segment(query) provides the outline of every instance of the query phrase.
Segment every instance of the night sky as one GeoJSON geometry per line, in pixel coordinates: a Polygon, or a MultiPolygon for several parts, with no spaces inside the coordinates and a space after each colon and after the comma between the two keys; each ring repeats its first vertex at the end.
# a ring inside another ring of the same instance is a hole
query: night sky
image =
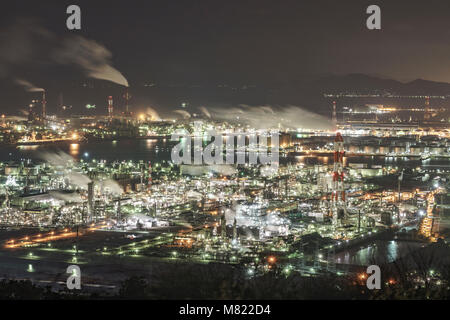
{"type": "MultiPolygon", "coordinates": [[[[0,107],[9,110],[25,102],[25,97],[18,97],[11,84],[16,77],[65,93],[88,79],[79,67],[71,65],[58,65],[48,58],[64,39],[76,35],[98,42],[112,53],[111,64],[125,76],[132,87],[145,83],[201,85],[226,83],[232,85],[254,84],[271,86],[295,82],[322,74],[362,73],[408,81],[418,78],[450,82],[450,3],[446,1],[307,1],[297,0],[267,1],[263,0],[245,1],[186,0],[182,1],[135,1],[74,1],[48,0],[44,1],[2,1],[0,24],[0,87],[6,94],[0,107]],[[66,30],[66,6],[77,3],[82,9],[82,28],[79,32],[66,30]],[[374,3],[381,7],[382,30],[366,30],[366,7],[374,3]]],[[[148,103],[165,104],[153,100],[148,103]]]]}

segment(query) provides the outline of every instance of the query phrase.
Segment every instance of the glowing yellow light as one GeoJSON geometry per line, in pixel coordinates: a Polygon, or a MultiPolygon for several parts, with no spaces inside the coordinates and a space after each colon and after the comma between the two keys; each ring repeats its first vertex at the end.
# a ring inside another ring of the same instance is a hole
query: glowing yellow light
{"type": "Polygon", "coordinates": [[[269,258],[268,256],[268,262],[271,263],[275,263],[276,262],[276,258],[274,256],[270,256],[269,258]]]}

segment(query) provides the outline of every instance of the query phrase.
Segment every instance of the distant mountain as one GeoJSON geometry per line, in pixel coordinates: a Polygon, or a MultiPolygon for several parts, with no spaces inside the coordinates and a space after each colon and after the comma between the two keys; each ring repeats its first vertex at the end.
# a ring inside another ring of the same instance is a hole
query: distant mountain
{"type": "Polygon", "coordinates": [[[417,79],[415,80],[404,84],[404,89],[409,92],[418,94],[423,95],[450,95],[450,83],[430,81],[430,80],[417,79]]]}
{"type": "Polygon", "coordinates": [[[367,92],[386,91],[394,94],[405,95],[450,95],[450,83],[438,82],[420,79],[404,83],[396,80],[379,78],[374,76],[357,73],[359,74],[337,75],[332,75],[324,76],[314,81],[311,85],[315,88],[323,91],[332,93],[343,92],[367,92]]]}

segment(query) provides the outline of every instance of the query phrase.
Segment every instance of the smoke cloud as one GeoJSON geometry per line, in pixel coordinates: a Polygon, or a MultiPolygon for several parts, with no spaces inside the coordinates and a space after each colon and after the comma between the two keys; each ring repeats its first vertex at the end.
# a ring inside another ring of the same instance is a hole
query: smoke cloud
{"type": "Polygon", "coordinates": [[[234,167],[230,165],[214,165],[210,166],[211,171],[216,172],[214,173],[220,174],[226,176],[231,176],[237,173],[237,169],[234,167]]]}
{"type": "MultiPolygon", "coordinates": [[[[7,119],[11,121],[26,121],[27,119],[27,118],[20,116],[7,116],[7,119]]],[[[27,114],[28,116],[28,113],[27,114]]]]}
{"type": "Polygon", "coordinates": [[[310,129],[318,129],[327,130],[333,128],[330,119],[297,106],[288,106],[276,111],[275,112],[271,106],[255,106],[241,105],[240,107],[228,108],[215,108],[212,110],[215,118],[220,121],[237,122],[243,123],[255,129],[295,128],[310,129]]]}
{"type": "Polygon", "coordinates": [[[206,117],[211,118],[211,115],[207,108],[203,106],[199,107],[199,109],[206,117]]]}
{"type": "Polygon", "coordinates": [[[101,189],[106,190],[115,195],[121,195],[123,192],[123,190],[121,186],[115,181],[111,179],[106,179],[98,182],[99,185],[101,189]]]}
{"type": "Polygon", "coordinates": [[[88,183],[90,183],[91,179],[83,173],[71,171],[70,170],[64,175],[67,177],[70,184],[82,189],[87,189],[88,183]]]}
{"type": "Polygon", "coordinates": [[[20,79],[16,79],[15,82],[20,85],[24,87],[26,91],[33,92],[41,92],[46,91],[42,88],[37,87],[28,81],[20,79]]]}
{"type": "Polygon", "coordinates": [[[14,24],[0,29],[0,77],[6,77],[10,75],[15,67],[20,67],[27,63],[31,64],[35,58],[36,55],[45,55],[41,52],[43,48],[48,48],[48,42],[53,40],[51,35],[47,30],[43,28],[32,19],[18,19],[14,24]]]}
{"type": "Polygon", "coordinates": [[[111,61],[112,55],[110,51],[95,41],[86,39],[80,36],[77,36],[66,39],[63,43],[63,47],[54,54],[55,61],[62,64],[73,64],[82,68],[88,77],[114,82],[114,83],[128,87],[129,85],[126,79],[118,70],[111,66],[111,61]]]}
{"type": "MultiPolygon", "coordinates": [[[[112,56],[111,52],[99,43],[80,36],[72,36],[62,39],[57,35],[46,29],[34,20],[22,19],[6,28],[3,28],[0,32],[0,76],[7,77],[14,73],[15,68],[20,68],[33,66],[37,64],[48,65],[54,64],[61,65],[72,65],[82,69],[86,76],[97,79],[109,81],[128,87],[128,81],[118,70],[113,67],[111,62],[112,56]]],[[[17,80],[27,88],[36,88],[33,86],[29,87],[21,80],[17,80]]]]}
{"type": "Polygon", "coordinates": [[[59,151],[55,152],[40,152],[39,154],[39,158],[54,166],[61,166],[65,167],[71,163],[73,163],[73,158],[68,154],[62,151],[59,151]]]}
{"type": "Polygon", "coordinates": [[[64,174],[68,179],[69,183],[79,188],[86,189],[88,184],[92,180],[88,176],[80,172],[75,171],[73,165],[72,167],[73,162],[73,158],[68,154],[62,151],[56,152],[41,152],[39,155],[40,158],[53,166],[58,167],[64,170],[64,174]]]}
{"type": "Polygon", "coordinates": [[[75,193],[66,193],[58,191],[49,191],[49,193],[53,198],[57,199],[62,200],[68,203],[79,203],[83,202],[83,201],[80,194],[73,192],[75,193]]]}
{"type": "Polygon", "coordinates": [[[161,121],[161,118],[156,110],[150,107],[148,107],[146,111],[146,114],[151,116],[152,118],[152,120],[157,121],[161,121]]]}
{"type": "Polygon", "coordinates": [[[187,119],[191,118],[191,117],[190,113],[184,110],[176,110],[173,112],[179,114],[184,118],[182,119],[187,119]]]}

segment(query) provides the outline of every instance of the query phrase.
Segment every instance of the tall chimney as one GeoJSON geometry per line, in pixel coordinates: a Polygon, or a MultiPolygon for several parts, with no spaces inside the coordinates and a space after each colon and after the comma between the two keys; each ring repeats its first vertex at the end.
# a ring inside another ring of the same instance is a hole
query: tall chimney
{"type": "Polygon", "coordinates": [[[130,114],[129,111],[129,101],[131,97],[130,93],[129,95],[128,87],[127,86],[126,91],[123,97],[125,100],[125,115],[129,115],[130,114]]]}
{"type": "Polygon", "coordinates": [[[46,92],[44,89],[43,93],[42,102],[42,120],[44,121],[46,117],[46,92]]]}
{"type": "Polygon", "coordinates": [[[112,119],[113,113],[113,100],[112,96],[109,96],[108,99],[108,115],[110,119],[112,119]]]}
{"type": "Polygon", "coordinates": [[[332,118],[332,122],[333,130],[337,130],[337,122],[336,105],[336,101],[333,101],[332,118]]]}
{"type": "Polygon", "coordinates": [[[88,211],[89,221],[91,221],[93,220],[94,210],[94,184],[92,181],[88,183],[88,211]]]}

